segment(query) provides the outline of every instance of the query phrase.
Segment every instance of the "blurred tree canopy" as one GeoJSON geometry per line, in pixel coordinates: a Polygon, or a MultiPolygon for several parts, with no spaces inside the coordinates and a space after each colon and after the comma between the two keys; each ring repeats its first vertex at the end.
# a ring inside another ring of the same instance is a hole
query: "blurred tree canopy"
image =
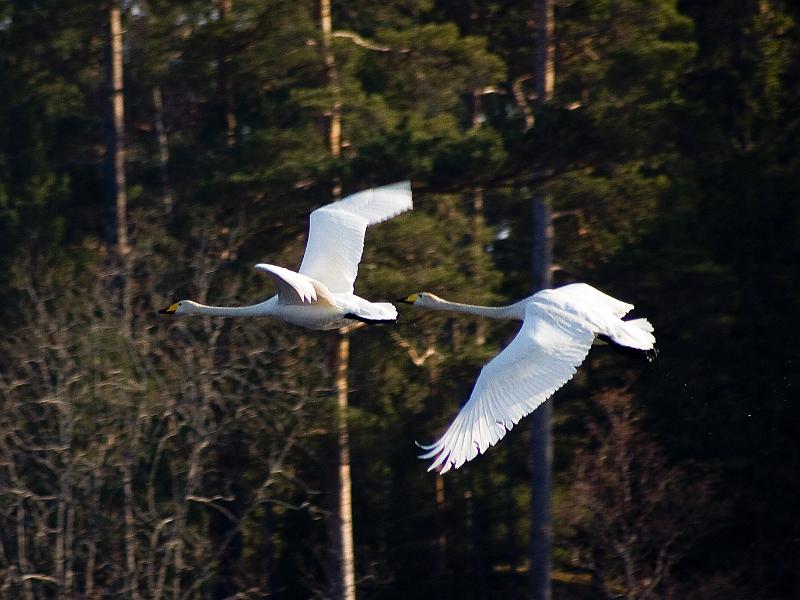
{"type": "MultiPolygon", "coordinates": [[[[333,2],[333,48],[341,82],[343,152],[335,158],[327,151],[325,129],[332,100],[326,81],[318,2],[277,0],[158,0],[122,2],[129,263],[114,263],[108,235],[109,5],[84,0],[56,3],[9,0],[0,4],[0,367],[0,596],[12,598],[326,598],[332,593],[327,552],[336,404],[331,372],[332,335],[256,320],[158,319],[154,310],[180,297],[221,304],[244,303],[274,293],[252,263],[300,264],[310,210],[328,202],[334,181],[347,193],[410,177],[416,210],[368,230],[356,293],[387,301],[424,289],[458,301],[489,304],[514,300],[530,293],[531,195],[540,186],[554,200],[556,282],[585,281],[630,302],[654,323],[662,354],[653,365],[639,364],[599,346],[569,385],[555,396],[556,593],[559,598],[787,598],[800,596],[800,417],[796,341],[800,335],[800,10],[788,0],[555,0],[556,88],[553,101],[534,112],[532,76],[535,23],[530,2],[419,0],[333,2]],[[618,464],[634,465],[636,506],[602,490],[618,486],[618,464]],[[620,545],[618,528],[633,523],[646,539],[620,545]],[[131,314],[120,310],[120,277],[130,284],[131,314]],[[668,569],[656,562],[671,539],[668,569]]],[[[524,595],[528,522],[527,430],[518,427],[486,455],[440,479],[416,459],[414,441],[427,442],[440,433],[467,397],[480,367],[515,334],[514,326],[402,309],[398,325],[360,329],[351,337],[351,443],[358,594],[364,598],[510,598],[524,595]]]]}

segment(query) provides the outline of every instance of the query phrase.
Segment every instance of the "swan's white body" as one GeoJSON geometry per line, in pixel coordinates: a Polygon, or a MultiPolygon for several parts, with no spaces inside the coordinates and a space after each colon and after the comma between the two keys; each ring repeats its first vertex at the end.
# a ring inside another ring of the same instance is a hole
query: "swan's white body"
{"type": "Polygon", "coordinates": [[[571,378],[585,358],[596,336],[605,336],[616,344],[644,351],[653,350],[655,342],[654,329],[647,319],[621,320],[634,306],[609,296],[587,284],[578,283],[539,292],[510,306],[498,307],[484,307],[449,302],[427,293],[411,295],[404,301],[426,309],[467,313],[501,319],[522,320],[523,324],[518,334],[508,346],[483,367],[470,397],[442,437],[431,446],[422,446],[427,452],[420,457],[435,459],[428,470],[440,468],[442,473],[461,466],[498,442],[520,419],[533,411],[571,378]]]}
{"type": "Polygon", "coordinates": [[[268,316],[310,329],[324,330],[338,328],[360,321],[395,321],[397,316],[396,308],[390,303],[374,303],[357,296],[353,292],[367,227],[391,218],[413,208],[410,182],[406,181],[360,192],[317,209],[311,212],[309,234],[305,254],[297,272],[271,264],[257,264],[256,268],[266,273],[275,283],[278,293],[264,302],[244,307],[229,307],[207,306],[185,299],[159,312],[169,314],[198,314],[235,317],[268,316]]]}

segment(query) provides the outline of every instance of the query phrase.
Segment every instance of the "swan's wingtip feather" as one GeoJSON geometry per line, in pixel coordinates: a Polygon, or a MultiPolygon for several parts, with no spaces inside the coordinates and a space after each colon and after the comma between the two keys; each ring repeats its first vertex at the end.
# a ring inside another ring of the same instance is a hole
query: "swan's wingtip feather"
{"type": "Polygon", "coordinates": [[[427,445],[419,443],[418,441],[414,441],[415,445],[424,450],[429,450],[437,446],[439,442],[435,442],[432,444],[427,445]]]}

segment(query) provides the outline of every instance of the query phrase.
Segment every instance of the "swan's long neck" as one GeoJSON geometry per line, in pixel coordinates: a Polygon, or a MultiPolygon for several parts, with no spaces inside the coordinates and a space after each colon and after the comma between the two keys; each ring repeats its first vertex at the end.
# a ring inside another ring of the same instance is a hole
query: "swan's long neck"
{"type": "Polygon", "coordinates": [[[231,317],[268,316],[272,312],[265,302],[260,304],[238,307],[211,306],[198,304],[192,308],[191,314],[198,314],[214,316],[231,317]]]}
{"type": "Polygon", "coordinates": [[[422,306],[428,309],[450,312],[456,312],[475,315],[503,320],[507,320],[520,319],[524,318],[524,310],[521,315],[516,304],[506,306],[494,307],[465,304],[439,299],[430,301],[422,306]]]}

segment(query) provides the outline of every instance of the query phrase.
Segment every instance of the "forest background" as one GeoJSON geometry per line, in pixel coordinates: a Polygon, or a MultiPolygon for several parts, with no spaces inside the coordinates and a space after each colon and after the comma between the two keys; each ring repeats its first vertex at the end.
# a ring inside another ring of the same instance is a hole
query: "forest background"
{"type": "MultiPolygon", "coordinates": [[[[551,99],[536,98],[534,2],[256,0],[4,1],[0,3],[0,567],[1,598],[322,598],[335,596],[337,398],[332,365],[338,334],[307,331],[267,320],[161,319],[155,310],[183,297],[216,304],[248,303],[273,293],[270,283],[251,269],[256,262],[298,266],[311,210],[330,201],[334,194],[411,178],[416,209],[369,230],[356,293],[385,301],[423,290],[470,303],[506,303],[531,293],[532,196],[546,193],[553,204],[555,282],[585,281],[629,302],[654,323],[661,354],[651,365],[596,347],[576,376],[554,399],[554,582],[557,598],[800,598],[800,419],[797,341],[800,337],[800,7],[782,0],[554,0],[555,89],[551,99]],[[341,124],[340,152],[330,152],[331,123],[341,124]],[[327,33],[320,13],[328,4],[333,20],[327,33]]],[[[481,364],[511,340],[516,327],[401,308],[398,325],[359,329],[350,335],[348,419],[357,591],[359,598],[510,598],[526,596],[530,523],[529,430],[522,422],[488,453],[445,477],[426,472],[413,443],[434,440],[467,397],[481,364]]]]}

